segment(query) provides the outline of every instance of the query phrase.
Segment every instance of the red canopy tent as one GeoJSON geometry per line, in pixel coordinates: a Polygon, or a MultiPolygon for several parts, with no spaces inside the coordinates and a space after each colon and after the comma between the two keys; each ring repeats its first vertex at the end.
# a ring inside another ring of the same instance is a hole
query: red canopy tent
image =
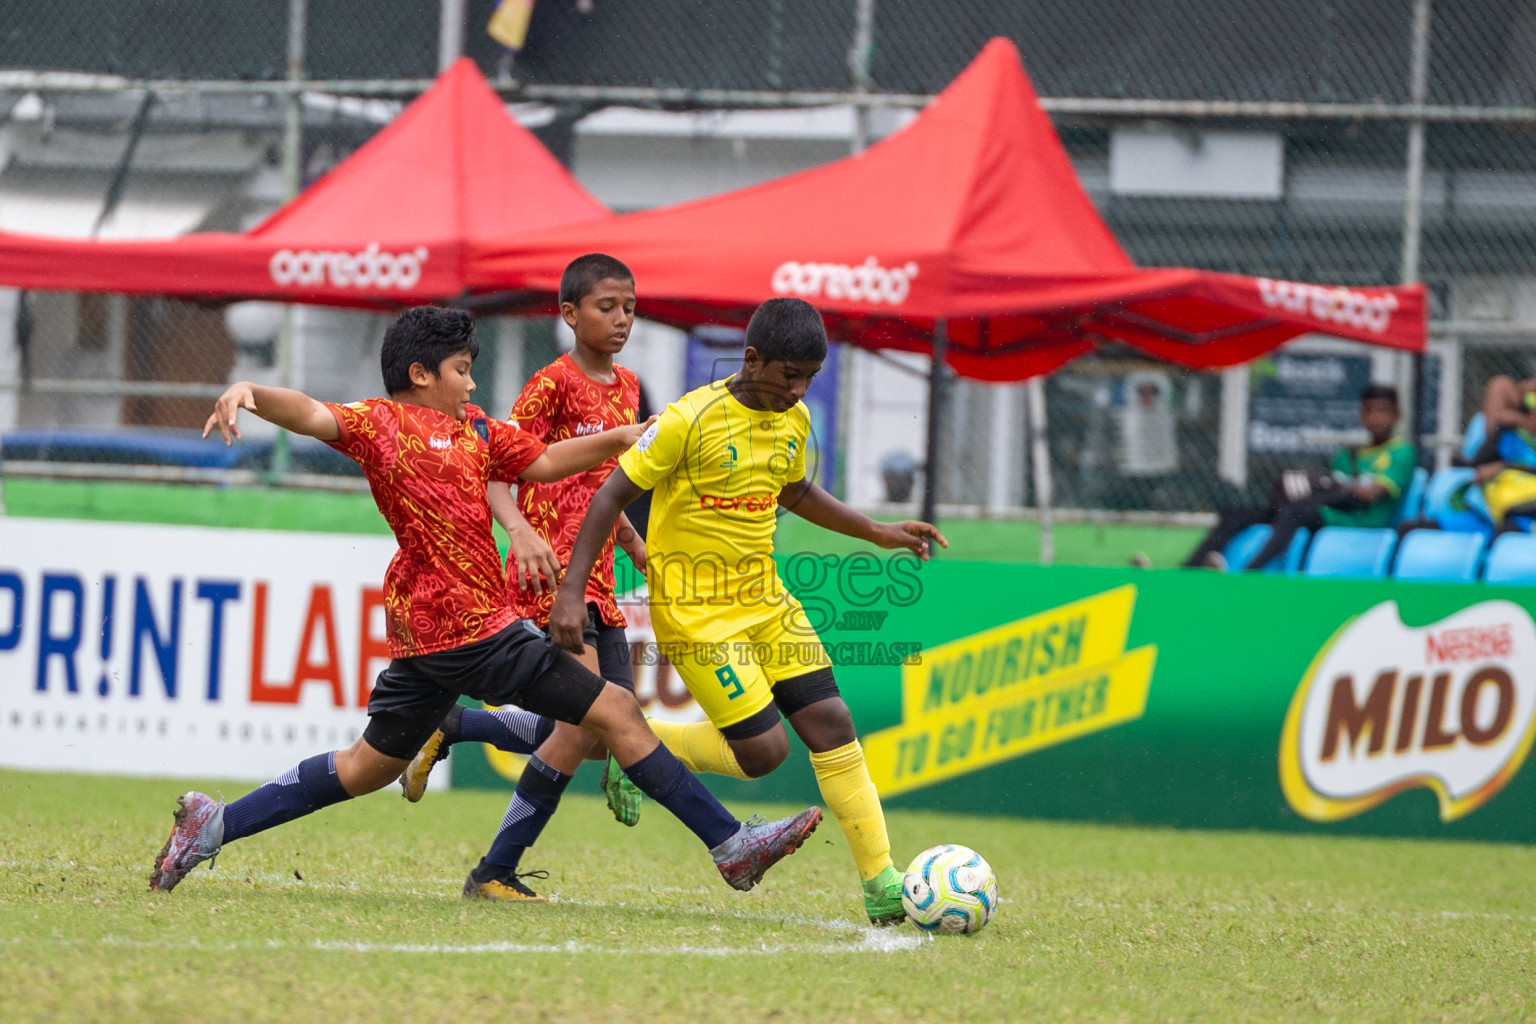
{"type": "Polygon", "coordinates": [[[460,59],[382,131],[290,203],[248,233],[199,233],[157,241],[71,240],[0,233],[0,285],[30,289],[116,292],[198,298],[249,298],[343,306],[390,307],[457,298],[465,293],[471,275],[470,259],[491,240],[554,225],[607,220],[610,212],[581,186],[532,134],[516,123],[470,59],[460,59]]]}
{"type": "Polygon", "coordinates": [[[858,155],[750,188],[603,222],[522,234],[500,245],[476,245],[469,286],[476,292],[507,290],[507,301],[547,301],[568,258],[597,249],[626,261],[637,274],[642,316],[682,326],[711,322],[743,324],[757,303],[775,295],[801,295],[823,311],[833,337],[865,347],[930,352],[942,321],[950,365],[966,377],[1016,381],[1049,372],[1107,340],[1130,345],[1163,359],[1202,369],[1247,361],[1300,334],[1315,331],[1409,351],[1423,350],[1426,303],[1422,286],[1333,288],[1186,269],[1139,269],[1132,263],[1094,209],[1033,90],[1012,42],[995,38],[952,84],[906,128],[858,155]]]}

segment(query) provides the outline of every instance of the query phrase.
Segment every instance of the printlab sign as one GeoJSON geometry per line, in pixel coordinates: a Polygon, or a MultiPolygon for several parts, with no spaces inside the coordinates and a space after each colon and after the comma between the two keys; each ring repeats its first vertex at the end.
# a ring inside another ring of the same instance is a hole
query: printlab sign
{"type": "Polygon", "coordinates": [[[373,678],[387,661],[381,580],[396,547],[392,538],[7,518],[0,521],[0,766],[38,769],[258,779],[280,772],[306,753],[349,745],[361,733],[373,678]]]}

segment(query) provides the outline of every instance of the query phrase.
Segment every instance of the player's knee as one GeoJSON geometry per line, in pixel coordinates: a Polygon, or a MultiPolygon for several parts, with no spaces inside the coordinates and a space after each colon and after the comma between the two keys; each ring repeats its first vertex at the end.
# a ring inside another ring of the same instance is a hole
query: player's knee
{"type": "Polygon", "coordinates": [[[821,700],[802,709],[790,716],[791,723],[800,737],[812,751],[826,751],[836,749],[855,741],[856,733],[851,714],[846,703],[839,695],[821,700]]]}
{"type": "Polygon", "coordinates": [[[772,772],[788,758],[789,744],[787,735],[781,728],[770,733],[755,737],[751,741],[739,744],[732,743],[732,749],[743,772],[751,778],[760,778],[772,772]]]}
{"type": "Polygon", "coordinates": [[[374,792],[385,787],[398,778],[409,761],[384,754],[373,747],[365,737],[360,737],[351,747],[336,752],[335,763],[337,778],[350,797],[355,797],[374,792]]]}
{"type": "Polygon", "coordinates": [[[616,733],[637,730],[646,730],[644,716],[633,694],[624,688],[612,683],[606,683],[581,723],[581,727],[600,740],[604,740],[616,733]]]}

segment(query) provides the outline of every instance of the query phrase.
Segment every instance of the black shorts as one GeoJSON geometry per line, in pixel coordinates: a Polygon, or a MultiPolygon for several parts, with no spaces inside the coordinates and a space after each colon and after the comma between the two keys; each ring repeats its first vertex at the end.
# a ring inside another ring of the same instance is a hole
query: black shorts
{"type": "Polygon", "coordinates": [[[517,620],[486,640],[445,651],[394,660],[378,675],[368,706],[370,722],[364,736],[372,747],[387,756],[407,758],[415,754],[462,694],[492,706],[512,705],[564,722],[580,724],[604,687],[603,680],[588,671],[528,620],[517,620]]]}
{"type": "Polygon", "coordinates": [[[588,623],[584,631],[585,645],[596,650],[601,675],[607,680],[623,687],[633,693],[635,688],[631,659],[631,651],[624,627],[611,626],[603,622],[596,602],[588,602],[588,623]]]}

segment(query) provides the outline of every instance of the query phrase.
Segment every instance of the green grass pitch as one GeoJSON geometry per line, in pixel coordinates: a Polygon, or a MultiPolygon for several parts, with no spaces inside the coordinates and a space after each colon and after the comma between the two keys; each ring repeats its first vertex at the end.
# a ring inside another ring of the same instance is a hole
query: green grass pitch
{"type": "MultiPolygon", "coordinates": [[[[1167,831],[894,811],[889,822],[899,861],[941,840],[973,845],[995,866],[1004,901],[989,927],[976,937],[927,940],[913,931],[864,928],[845,842],[832,821],[749,895],[728,890],[692,837],[652,806],[634,831],[613,823],[597,796],[573,793],[526,867],[547,867],[558,902],[541,906],[469,904],[458,889],[504,813],[504,794],[465,791],[433,794],[412,807],[393,788],[230,846],[212,872],[199,868],[173,893],[146,893],[147,870],[170,825],[174,797],[187,783],[0,771],[0,1018],[9,1021],[356,1021],[377,1022],[546,1021],[1406,1021],[1527,1020],[1536,1014],[1536,850],[1510,846],[1167,831]]],[[[738,812],[787,813],[788,807],[737,807],[738,812]]],[[[223,784],[229,798],[247,787],[223,784]]]]}

